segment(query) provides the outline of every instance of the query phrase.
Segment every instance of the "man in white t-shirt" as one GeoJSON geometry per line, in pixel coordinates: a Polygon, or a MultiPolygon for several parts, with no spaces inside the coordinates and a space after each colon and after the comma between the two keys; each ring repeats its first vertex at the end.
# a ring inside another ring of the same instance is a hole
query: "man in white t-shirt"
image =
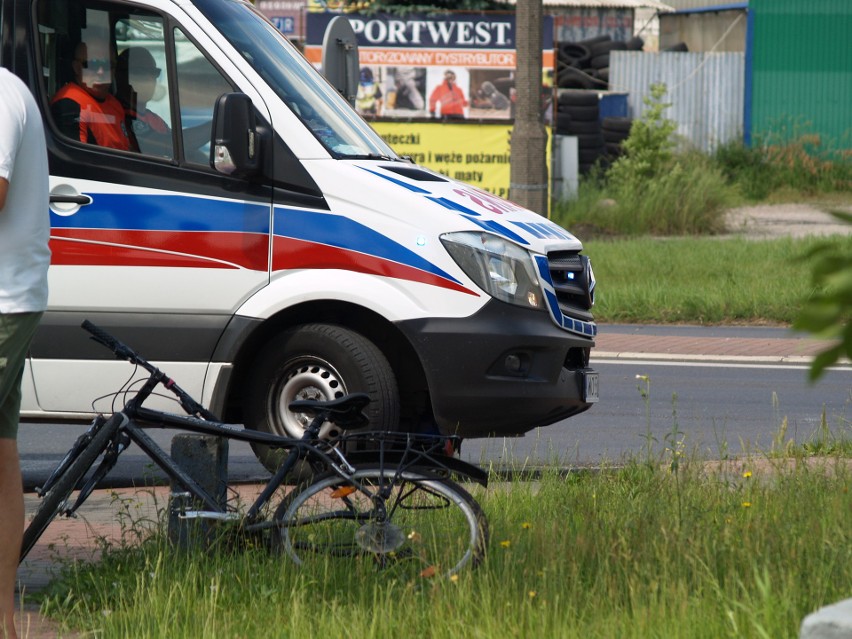
{"type": "Polygon", "coordinates": [[[49,242],[49,173],[42,117],[35,101],[25,84],[7,69],[0,67],[0,510],[0,637],[17,638],[14,620],[14,589],[22,539],[24,516],[22,481],[16,441],[21,398],[21,382],[26,355],[33,335],[47,304],[47,272],[50,260],[49,242]]]}

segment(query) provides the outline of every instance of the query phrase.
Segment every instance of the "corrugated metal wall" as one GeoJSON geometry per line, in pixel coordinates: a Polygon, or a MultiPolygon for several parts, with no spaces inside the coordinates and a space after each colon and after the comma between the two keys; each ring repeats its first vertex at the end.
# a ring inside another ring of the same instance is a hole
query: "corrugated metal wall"
{"type": "Polygon", "coordinates": [[[735,52],[711,53],[663,52],[658,53],[613,51],[610,62],[610,88],[614,91],[628,93],[628,101],[631,117],[639,118],[645,109],[644,98],[650,94],[650,85],[664,82],[668,90],[665,101],[672,104],[665,112],[664,116],[677,123],[677,134],[700,150],[710,152],[731,139],[741,139],[744,102],[744,54],[735,52]]]}
{"type": "Polygon", "coordinates": [[[750,0],[751,24],[751,139],[757,143],[763,139],[790,140],[807,133],[821,134],[824,147],[847,149],[852,148],[852,1],[844,0],[750,0]]]}

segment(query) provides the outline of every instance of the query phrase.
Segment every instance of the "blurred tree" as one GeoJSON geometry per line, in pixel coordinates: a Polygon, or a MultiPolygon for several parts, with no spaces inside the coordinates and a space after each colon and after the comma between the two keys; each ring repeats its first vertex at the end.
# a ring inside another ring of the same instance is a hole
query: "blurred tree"
{"type": "MultiPolygon", "coordinates": [[[[810,332],[816,336],[832,340],[830,346],[815,357],[810,370],[811,381],[818,379],[828,367],[844,357],[852,361],[852,254],[842,252],[835,244],[827,242],[821,244],[805,256],[813,260],[812,278],[816,291],[806,302],[802,311],[794,322],[794,328],[810,332]]],[[[834,216],[848,224],[852,224],[852,215],[844,213],[836,212],[834,216]]]]}

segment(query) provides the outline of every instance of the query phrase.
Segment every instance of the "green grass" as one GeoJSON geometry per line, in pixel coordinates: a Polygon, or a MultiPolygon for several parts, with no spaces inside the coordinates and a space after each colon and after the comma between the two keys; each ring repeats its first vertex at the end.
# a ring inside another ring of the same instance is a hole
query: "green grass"
{"type": "Polygon", "coordinates": [[[257,549],[178,553],[157,537],[139,546],[109,550],[98,566],[69,566],[42,606],[46,613],[94,636],[150,638],[289,637],[580,638],[702,638],[795,637],[804,615],[848,595],[852,576],[852,475],[846,459],[829,457],[816,464],[757,456],[730,466],[676,457],[668,450],[652,463],[632,461],[623,468],[561,476],[552,471],[537,482],[494,483],[487,491],[477,493],[490,519],[492,535],[485,564],[455,580],[395,581],[383,573],[355,568],[349,559],[312,573],[302,572],[282,558],[257,549]]]}
{"type": "MultiPolygon", "coordinates": [[[[738,238],[693,238],[663,239],[646,238],[584,241],[584,252],[591,257],[598,284],[595,317],[600,322],[681,323],[707,324],[750,323],[790,324],[813,292],[809,263],[801,259],[813,246],[826,240],[822,238],[764,240],[754,241],[738,238]]],[[[830,239],[848,254],[852,254],[852,236],[838,237],[830,239]]]]}

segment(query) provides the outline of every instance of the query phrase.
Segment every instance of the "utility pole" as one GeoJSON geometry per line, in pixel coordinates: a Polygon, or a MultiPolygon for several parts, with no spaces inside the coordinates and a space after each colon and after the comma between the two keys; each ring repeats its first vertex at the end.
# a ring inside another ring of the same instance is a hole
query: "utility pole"
{"type": "Polygon", "coordinates": [[[514,124],[511,141],[510,170],[510,200],[540,214],[548,215],[548,175],[546,163],[546,151],[547,135],[541,116],[542,52],[542,0],[516,0],[516,26],[515,30],[517,63],[515,78],[516,99],[514,124]]]}

